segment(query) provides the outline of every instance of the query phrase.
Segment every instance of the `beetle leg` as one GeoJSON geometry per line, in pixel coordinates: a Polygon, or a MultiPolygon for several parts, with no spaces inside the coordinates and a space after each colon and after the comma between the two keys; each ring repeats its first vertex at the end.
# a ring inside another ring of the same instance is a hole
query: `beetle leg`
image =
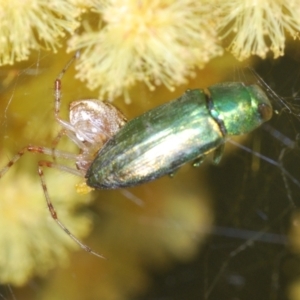
{"type": "Polygon", "coordinates": [[[194,166],[192,167],[198,167],[202,164],[206,157],[206,155],[201,155],[201,156],[194,160],[192,165],[194,166]]]}
{"type": "Polygon", "coordinates": [[[225,145],[224,143],[222,144],[215,149],[213,155],[213,164],[218,165],[222,157],[224,152],[225,145]]]}

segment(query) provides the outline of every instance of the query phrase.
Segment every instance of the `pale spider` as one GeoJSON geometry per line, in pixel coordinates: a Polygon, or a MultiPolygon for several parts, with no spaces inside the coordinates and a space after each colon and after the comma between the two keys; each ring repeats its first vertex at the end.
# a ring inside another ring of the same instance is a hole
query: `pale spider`
{"type": "Polygon", "coordinates": [[[21,149],[7,164],[4,168],[0,170],[0,178],[2,178],[9,169],[27,152],[45,154],[51,156],[54,161],[42,160],[38,162],[38,172],[45,197],[51,216],[60,227],[84,250],[104,259],[104,257],[93,250],[75,237],[59,219],[50,198],[43,173],[43,167],[54,168],[84,178],[89,167],[93,161],[97,153],[107,140],[113,136],[127,121],[124,115],[115,107],[109,103],[94,99],[81,100],[72,102],[69,109],[69,121],[62,120],[59,116],[61,103],[61,79],[74,60],[80,55],[78,51],[60,73],[54,83],[54,116],[56,120],[62,128],[57,136],[52,143],[52,148],[40,146],[29,145],[21,149]],[[79,149],[79,155],[55,149],[57,145],[63,135],[66,135],[70,140],[76,144],[79,149]],[[74,168],[56,163],[55,158],[62,158],[74,162],[74,168]]]}

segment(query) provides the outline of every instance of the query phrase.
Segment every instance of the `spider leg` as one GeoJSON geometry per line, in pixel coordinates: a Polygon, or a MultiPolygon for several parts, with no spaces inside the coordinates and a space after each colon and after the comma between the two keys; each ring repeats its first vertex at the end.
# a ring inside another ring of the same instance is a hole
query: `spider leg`
{"type": "Polygon", "coordinates": [[[52,157],[53,161],[56,161],[55,151],[57,147],[58,144],[63,136],[66,135],[65,129],[61,129],[55,138],[52,142],[52,157]]]}
{"type": "Polygon", "coordinates": [[[59,219],[50,198],[46,184],[44,175],[43,171],[43,167],[53,168],[65,171],[74,174],[73,169],[65,166],[61,165],[48,161],[39,161],[38,164],[38,172],[45,197],[50,214],[53,219],[60,227],[65,233],[84,250],[100,258],[102,258],[106,259],[105,257],[94,251],[74,236],[67,228],[59,219]]]}
{"type": "Polygon", "coordinates": [[[79,58],[80,54],[80,53],[79,49],[78,51],[76,51],[74,55],[68,62],[63,69],[59,74],[57,77],[57,79],[61,80],[63,76],[75,60],[79,58]]]}
{"type": "Polygon", "coordinates": [[[27,150],[28,152],[27,147],[22,148],[8,163],[0,170],[0,178],[2,178],[11,167],[24,155],[27,150]]]}
{"type": "Polygon", "coordinates": [[[80,141],[76,136],[74,132],[66,129],[61,129],[55,138],[52,142],[52,154],[51,154],[53,161],[56,161],[57,156],[59,156],[56,153],[61,151],[57,150],[56,149],[58,144],[62,138],[63,136],[67,136],[75,145],[81,149],[83,149],[86,147],[85,144],[80,141]]]}
{"type": "MultiPolygon", "coordinates": [[[[63,136],[67,136],[78,148],[82,149],[86,148],[86,145],[76,137],[75,130],[73,129],[62,129],[55,138],[52,142],[52,152],[53,150],[52,157],[55,162],[56,158],[55,153],[54,153],[58,144],[63,136]]],[[[63,126],[62,123],[61,125],[63,126]]],[[[63,122],[65,122],[64,120],[63,122]]]]}
{"type": "Polygon", "coordinates": [[[79,59],[80,51],[76,51],[75,55],[73,56],[65,66],[61,72],[60,72],[55,81],[54,87],[55,101],[55,115],[57,116],[60,110],[61,89],[61,82],[62,78],[66,72],[72,64],[78,57],[79,59]]]}
{"type": "MultiPolygon", "coordinates": [[[[83,172],[74,168],[67,166],[48,161],[40,161],[38,164],[38,173],[40,178],[46,201],[51,216],[55,221],[81,248],[90,253],[101,258],[106,258],[94,251],[75,237],[58,218],[56,212],[50,199],[45,180],[43,172],[43,167],[55,168],[62,171],[67,172],[80,177],[84,177],[83,172]]],[[[50,156],[54,153],[55,157],[62,158],[75,161],[78,155],[71,153],[58,150],[52,150],[54,149],[38,146],[29,145],[22,148],[0,171],[0,178],[3,177],[10,168],[27,152],[40,154],[44,154],[50,156]]]]}
{"type": "MultiPolygon", "coordinates": [[[[44,154],[49,156],[53,156],[53,155],[57,158],[61,158],[73,161],[76,161],[79,155],[59,150],[55,150],[48,148],[40,146],[29,145],[25,147],[24,147],[20,150],[18,152],[1,170],[0,168],[0,178],[3,177],[10,168],[27,152],[29,152],[39,154],[44,154]]],[[[73,174],[80,177],[84,177],[85,173],[84,175],[80,170],[70,168],[66,166],[66,167],[62,170],[73,174]],[[71,173],[69,169],[73,169],[71,173]]]]}
{"type": "Polygon", "coordinates": [[[67,135],[80,149],[84,149],[85,148],[85,144],[77,138],[76,134],[76,130],[73,125],[69,122],[64,120],[60,118],[59,113],[60,115],[61,97],[61,79],[71,64],[79,55],[76,51],[76,53],[74,57],[73,57],[62,71],[58,76],[54,83],[54,116],[57,122],[61,125],[63,129],[59,132],[58,136],[54,139],[53,144],[53,148],[55,148],[59,141],[62,137],[63,135],[67,135]]]}
{"type": "Polygon", "coordinates": [[[66,135],[81,149],[85,147],[85,145],[76,137],[75,130],[72,124],[60,118],[59,114],[60,114],[61,101],[62,95],[61,91],[62,89],[62,85],[61,81],[63,76],[75,60],[79,57],[81,51],[77,51],[73,57],[70,60],[59,74],[55,80],[54,85],[54,116],[57,121],[62,127],[63,129],[59,132],[58,136],[54,139],[53,143],[53,147],[54,149],[63,135],[66,135]]]}
{"type": "Polygon", "coordinates": [[[61,103],[61,81],[63,76],[69,68],[74,61],[74,60],[78,58],[80,53],[78,50],[73,57],[70,60],[59,74],[56,79],[54,83],[54,96],[55,100],[54,111],[55,117],[63,126],[64,121],[59,118],[60,107],[61,103]]]}

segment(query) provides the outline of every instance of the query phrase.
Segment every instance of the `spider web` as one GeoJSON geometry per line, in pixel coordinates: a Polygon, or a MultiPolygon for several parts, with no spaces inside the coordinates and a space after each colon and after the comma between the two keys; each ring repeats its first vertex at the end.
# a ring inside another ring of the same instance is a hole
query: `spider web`
{"type": "MultiPolygon", "coordinates": [[[[300,128],[298,99],[300,83],[299,62],[288,56],[273,62],[261,61],[256,70],[272,89],[281,96],[291,109],[290,112],[278,102],[278,113],[270,121],[252,134],[245,144],[231,142],[236,149],[233,154],[224,158],[219,167],[207,164],[205,172],[208,186],[213,196],[215,220],[212,232],[194,259],[187,262],[181,261],[171,268],[167,268],[160,272],[146,264],[152,274],[152,287],[147,294],[136,298],[140,300],[165,299],[203,299],[207,300],[222,299],[250,299],[275,300],[287,299],[286,290],[292,281],[298,279],[300,261],[297,253],[293,253],[288,246],[289,241],[288,236],[293,215],[300,203],[300,170],[299,165],[300,153],[298,144],[300,128]]],[[[26,99],[30,100],[30,92],[23,82],[28,75],[38,77],[52,68],[49,63],[43,64],[48,57],[41,55],[30,65],[23,68],[21,63],[21,70],[10,83],[2,88],[10,91],[0,118],[2,141],[9,131],[11,124],[9,112],[12,106],[17,99],[15,93],[20,85],[23,85],[23,94],[26,99]]],[[[108,196],[108,192],[100,192],[103,201],[92,206],[96,215],[96,229],[107,225],[103,220],[109,215],[108,211],[114,206],[114,214],[122,203],[108,196]],[[111,200],[114,204],[105,204],[111,200]]],[[[137,220],[143,216],[143,208],[148,205],[145,195],[149,192],[153,201],[159,201],[151,184],[145,190],[145,194],[138,191],[126,190],[120,193],[123,198],[130,198],[140,204],[141,199],[146,204],[141,208],[128,201],[126,205],[134,207],[135,213],[131,217],[137,220]]],[[[0,299],[20,299],[21,289],[4,284],[0,293],[0,299]]],[[[47,108],[38,116],[42,118],[52,114],[52,80],[46,82],[49,88],[49,94],[45,101],[47,108]]],[[[34,279],[25,289],[30,291],[30,297],[43,288],[40,280],[34,279]]],[[[76,98],[64,88],[63,94],[73,100],[76,98]]],[[[148,217],[153,230],[157,230],[154,219],[148,217]]],[[[76,277],[72,283],[86,284],[76,277]]],[[[187,170],[196,177],[199,171],[187,170]]],[[[41,129],[37,128],[31,136],[37,135],[41,129]]],[[[55,65],[62,67],[68,59],[55,65]]],[[[90,260],[87,254],[83,253],[83,259],[90,260]]],[[[33,112],[39,103],[34,103],[32,109],[33,112]]],[[[14,142],[17,150],[21,142],[14,142]]],[[[67,278],[72,277],[71,273],[64,273],[67,278]]],[[[113,254],[109,261],[118,259],[113,254]]],[[[124,292],[123,299],[130,299],[124,292]]],[[[104,242],[99,238],[97,246],[104,242]]],[[[56,74],[62,68],[57,67],[56,74]]],[[[64,78],[63,84],[69,80],[64,78]]],[[[3,77],[7,76],[4,69],[3,77]]],[[[6,155],[1,150],[0,155],[6,155]]],[[[161,215],[161,219],[167,218],[161,215]]],[[[77,264],[75,260],[71,264],[77,264]]]]}
{"type": "Polygon", "coordinates": [[[210,166],[208,173],[210,183],[210,187],[213,191],[215,204],[215,226],[212,234],[197,259],[189,264],[182,264],[173,269],[172,273],[157,276],[155,287],[146,297],[136,299],[148,300],[153,299],[256,299],[269,300],[289,299],[287,293],[289,285],[294,281],[299,280],[299,253],[291,251],[289,236],[293,215],[299,209],[300,179],[299,161],[300,157],[299,140],[300,125],[299,120],[300,112],[299,107],[300,65],[295,52],[292,58],[290,54],[276,61],[259,61],[256,70],[274,91],[282,96],[283,106],[278,99],[272,99],[278,113],[267,123],[254,133],[244,146],[232,140],[231,143],[241,150],[223,161],[218,167],[210,166]]]}

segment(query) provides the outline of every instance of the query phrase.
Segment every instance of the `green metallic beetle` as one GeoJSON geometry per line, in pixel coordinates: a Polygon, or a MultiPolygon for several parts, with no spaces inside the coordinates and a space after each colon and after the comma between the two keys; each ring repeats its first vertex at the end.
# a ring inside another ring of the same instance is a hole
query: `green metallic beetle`
{"type": "Polygon", "coordinates": [[[61,98],[61,79],[70,64],[77,56],[73,57],[55,81],[54,106],[54,116],[56,120],[62,127],[60,132],[52,144],[52,148],[30,145],[22,148],[0,171],[0,180],[11,167],[27,152],[48,155],[49,157],[65,159],[74,162],[75,166],[64,165],[48,160],[38,161],[38,171],[48,208],[53,219],[77,244],[85,250],[99,257],[103,257],[76,238],[59,219],[50,198],[44,176],[43,168],[53,168],[85,178],[85,183],[77,185],[77,191],[81,193],[87,192],[94,188],[113,189],[133,186],[153,180],[167,174],[171,174],[184,164],[190,161],[197,165],[204,156],[211,151],[215,151],[214,159],[216,163],[221,159],[223,145],[227,137],[244,134],[250,132],[272,117],[272,107],[266,95],[261,88],[255,85],[246,86],[241,83],[226,83],[218,84],[203,90],[189,90],[178,99],[157,107],[128,122],[121,112],[111,104],[94,99],[90,99],[75,101],[70,104],[69,120],[64,120],[59,117],[61,98]],[[56,149],[57,143],[64,134],[79,147],[79,154],[72,153],[56,149]]]}
{"type": "Polygon", "coordinates": [[[157,107],[133,119],[120,128],[104,145],[99,151],[86,173],[87,185],[94,188],[107,189],[112,189],[128,187],[151,181],[167,174],[171,174],[184,164],[191,161],[197,161],[210,152],[215,150],[214,161],[218,162],[221,157],[224,143],[229,136],[247,134],[272,117],[272,105],[264,92],[258,85],[251,85],[247,86],[238,82],[215,84],[207,89],[188,90],[182,96],[175,100],[157,107]]]}

